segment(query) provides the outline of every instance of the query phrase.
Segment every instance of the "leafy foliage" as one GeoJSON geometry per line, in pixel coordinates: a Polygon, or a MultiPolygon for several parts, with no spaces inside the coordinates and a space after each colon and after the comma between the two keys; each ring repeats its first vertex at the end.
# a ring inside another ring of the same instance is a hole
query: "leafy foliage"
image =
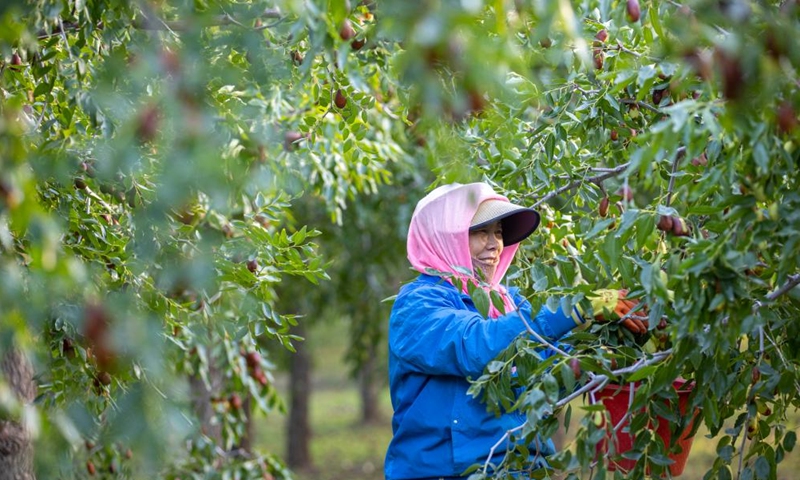
{"type": "MultiPolygon", "coordinates": [[[[795,447],[796,433],[784,427],[785,412],[798,407],[798,214],[798,7],[796,2],[565,2],[245,2],[135,3],[106,0],[27,0],[0,6],[0,299],[3,305],[2,350],[16,343],[36,360],[41,394],[35,405],[39,467],[71,478],[93,468],[172,477],[288,475],[276,458],[240,450],[246,414],[239,400],[251,396],[263,412],[281,408],[268,375],[274,355],[264,350],[254,359],[257,344],[293,346],[289,328],[298,319],[280,309],[278,285],[288,277],[302,278],[315,293],[341,250],[320,251],[321,238],[363,239],[374,269],[330,270],[339,282],[397,274],[374,244],[404,217],[393,205],[407,206],[427,174],[418,159],[436,173],[434,184],[484,178],[515,201],[533,204],[542,212],[542,227],[522,248],[508,281],[521,285],[535,307],[579,304],[595,287],[625,288],[648,304],[650,332],[638,337],[615,325],[593,325],[568,337],[560,353],[542,360],[540,341],[522,337],[475,382],[473,391],[492,408],[524,410],[528,421],[512,432],[504,464],[475,466],[478,478],[532,467],[521,440],[550,435],[573,414],[570,400],[610,382],[640,384],[631,402],[635,475],[664,472],[669,448],[646,428],[661,415],[674,420],[672,381],[681,376],[698,386],[688,404],[719,442],[718,459],[708,477],[773,478],[776,464],[795,447]],[[315,197],[334,224],[366,228],[387,206],[362,200],[379,192],[392,200],[392,218],[371,237],[343,230],[325,234],[316,214],[301,219],[296,206],[315,197]],[[213,386],[211,432],[200,430],[187,377],[213,386]],[[348,204],[364,219],[347,222],[348,204]],[[395,176],[402,188],[386,187],[395,176]]],[[[586,401],[575,442],[549,461],[570,476],[605,475],[608,464],[595,448],[605,435],[605,410],[586,401]]],[[[370,320],[354,324],[355,358],[381,336],[379,310],[370,320]]],[[[335,308],[345,312],[361,289],[341,295],[335,308]]],[[[2,410],[18,414],[24,409],[4,397],[2,410]]]]}
{"type": "MultiPolygon", "coordinates": [[[[583,394],[588,403],[606,382],[641,382],[630,405],[634,450],[625,457],[640,460],[631,475],[658,474],[671,462],[665,455],[670,447],[646,429],[658,416],[687,425],[658,399],[676,400],[671,382],[681,376],[699,386],[690,398],[690,412],[698,407],[702,421],[731,451],[709,471],[710,479],[728,472],[770,479],[785,452],[781,446],[786,410],[797,408],[798,366],[794,348],[798,269],[793,220],[797,197],[797,58],[771,33],[797,30],[795,4],[753,7],[742,4],[652,2],[633,23],[622,4],[595,1],[579,7],[555,2],[550,6],[518,4],[515,11],[504,11],[507,30],[492,27],[486,19],[501,13],[499,7],[463,12],[475,24],[491,30],[492,42],[504,43],[503,52],[523,52],[527,70],[508,68],[502,95],[487,89],[489,108],[459,124],[466,157],[477,162],[466,172],[459,161],[444,165],[445,179],[466,179],[479,173],[514,200],[532,202],[543,211],[543,227],[521,252],[526,259],[508,278],[526,287],[534,307],[576,304],[597,287],[625,288],[648,303],[650,332],[639,337],[620,327],[595,324],[565,340],[570,348],[544,361],[538,357],[539,339],[521,339],[474,384],[472,391],[492,408],[525,410],[528,421],[497,442],[507,454],[503,465],[479,465],[477,479],[492,472],[498,477],[531,465],[518,440],[552,434],[568,401],[583,394]],[[663,216],[679,226],[656,228],[663,216]],[[735,428],[725,428],[727,419],[735,419],[735,428]]],[[[606,435],[597,405],[584,406],[585,418],[574,445],[551,460],[554,469],[603,475],[605,462],[600,462],[594,446],[606,435]]]]}

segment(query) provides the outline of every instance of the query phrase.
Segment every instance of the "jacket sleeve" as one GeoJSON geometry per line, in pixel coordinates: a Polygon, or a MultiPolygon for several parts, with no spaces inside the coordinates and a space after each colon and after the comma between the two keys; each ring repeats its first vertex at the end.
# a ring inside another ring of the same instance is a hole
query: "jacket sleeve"
{"type": "MultiPolygon", "coordinates": [[[[495,358],[517,336],[525,331],[525,325],[519,317],[520,313],[530,320],[530,304],[524,301],[519,313],[515,312],[492,319],[485,319],[479,313],[465,309],[458,294],[450,292],[446,287],[420,287],[397,297],[390,319],[389,343],[392,353],[415,370],[430,375],[450,375],[475,378],[480,376],[488,362],[495,358]]],[[[532,323],[532,329],[554,341],[575,326],[571,318],[557,312],[553,314],[544,308],[532,323]],[[567,320],[571,326],[567,328],[567,320]]]]}

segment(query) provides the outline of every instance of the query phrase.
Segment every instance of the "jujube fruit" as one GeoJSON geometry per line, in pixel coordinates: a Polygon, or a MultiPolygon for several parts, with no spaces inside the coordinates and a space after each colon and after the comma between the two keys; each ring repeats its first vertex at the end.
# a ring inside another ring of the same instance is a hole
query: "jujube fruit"
{"type": "Polygon", "coordinates": [[[337,108],[342,109],[347,105],[347,98],[344,94],[341,89],[337,89],[334,100],[334,103],[337,108]]]}
{"type": "Polygon", "coordinates": [[[777,113],[777,122],[779,131],[782,133],[788,134],[794,131],[798,124],[797,116],[791,103],[786,101],[779,106],[777,113]]]}
{"type": "Polygon", "coordinates": [[[671,216],[668,215],[664,215],[659,218],[657,225],[657,227],[660,231],[671,232],[673,228],[673,220],[671,216]]]}
{"type": "Polygon", "coordinates": [[[622,185],[616,193],[624,199],[624,200],[629,202],[633,200],[633,193],[632,189],[628,186],[626,185],[622,185]]]}
{"type": "Polygon", "coordinates": [[[357,51],[364,47],[366,43],[366,39],[357,39],[352,41],[351,45],[351,49],[357,51]]]}
{"type": "Polygon", "coordinates": [[[599,70],[603,69],[604,61],[604,54],[602,48],[593,48],[593,60],[595,69],[599,70]]]}
{"type": "Polygon", "coordinates": [[[291,58],[294,63],[298,65],[302,63],[304,59],[303,55],[298,51],[296,50],[292,50],[290,54],[291,58]]]}
{"type": "Polygon", "coordinates": [[[94,168],[90,163],[86,162],[81,162],[81,168],[86,174],[88,176],[92,178],[95,177],[96,173],[94,168]]]}
{"type": "Polygon", "coordinates": [[[699,156],[694,158],[691,160],[691,164],[695,166],[703,166],[707,165],[708,161],[706,154],[704,152],[699,155],[699,156]]]}
{"type": "Polygon", "coordinates": [[[112,377],[111,376],[108,372],[103,371],[99,373],[97,377],[100,384],[104,386],[108,386],[110,385],[112,381],[112,377]]]}
{"type": "Polygon", "coordinates": [[[678,236],[689,236],[690,232],[689,228],[685,220],[679,217],[672,217],[673,223],[672,231],[673,235],[678,236]]]}
{"type": "Polygon", "coordinates": [[[247,268],[251,273],[255,273],[258,269],[259,265],[256,259],[251,259],[246,263],[247,268]]]}
{"type": "Polygon", "coordinates": [[[255,351],[252,351],[245,354],[245,359],[248,367],[253,369],[260,364],[260,357],[259,353],[255,351]]]}
{"type": "Polygon", "coordinates": [[[602,217],[606,217],[608,213],[609,205],[610,202],[608,197],[606,196],[601,199],[598,209],[598,214],[602,217]]]}
{"type": "Polygon", "coordinates": [[[356,34],[356,33],[352,26],[351,22],[347,19],[345,19],[339,31],[339,34],[342,39],[343,40],[347,41],[353,38],[356,34]]]}
{"type": "Polygon", "coordinates": [[[749,420],[747,428],[747,438],[751,441],[757,432],[758,428],[757,429],[758,422],[757,418],[754,417],[749,420]]]}
{"type": "Polygon", "coordinates": [[[578,359],[574,357],[570,359],[570,367],[576,380],[580,379],[582,373],[581,371],[580,364],[578,359]]]}
{"type": "Polygon", "coordinates": [[[663,90],[657,89],[653,91],[652,96],[652,101],[655,106],[661,105],[660,104],[663,98],[663,90]]]}
{"type": "Polygon", "coordinates": [[[74,358],[75,354],[74,342],[69,338],[65,337],[62,341],[62,346],[63,354],[68,358],[74,358]]]}
{"type": "Polygon", "coordinates": [[[724,51],[718,48],[714,53],[714,57],[719,64],[723,80],[723,96],[728,99],[733,100],[738,100],[743,96],[745,89],[745,78],[743,68],[739,59],[724,51]]]}
{"type": "Polygon", "coordinates": [[[469,111],[475,113],[479,113],[483,111],[485,107],[486,102],[484,96],[478,91],[474,89],[470,89],[467,93],[467,98],[469,107],[469,111]]]}
{"type": "Polygon", "coordinates": [[[151,105],[147,107],[139,114],[136,135],[140,141],[145,142],[152,140],[157,134],[159,126],[159,113],[157,107],[151,105]]]}
{"type": "Polygon", "coordinates": [[[635,22],[639,21],[641,13],[640,10],[640,6],[638,0],[627,0],[626,11],[627,9],[627,16],[630,22],[635,22]]]}
{"type": "Polygon", "coordinates": [[[22,69],[22,61],[20,57],[17,53],[13,53],[11,58],[10,67],[13,71],[18,71],[22,69]]]}
{"type": "Polygon", "coordinates": [[[284,149],[287,151],[292,151],[298,148],[297,142],[304,137],[301,133],[294,131],[289,131],[284,134],[284,149]]]}

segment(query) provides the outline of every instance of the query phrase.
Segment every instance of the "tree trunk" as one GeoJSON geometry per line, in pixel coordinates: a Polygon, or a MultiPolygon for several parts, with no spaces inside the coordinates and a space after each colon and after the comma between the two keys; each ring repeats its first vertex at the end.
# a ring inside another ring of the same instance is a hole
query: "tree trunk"
{"type": "MultiPolygon", "coordinates": [[[[23,426],[17,422],[9,420],[0,420],[0,480],[31,480],[35,479],[33,468],[33,449],[30,436],[23,426]]],[[[33,369],[27,359],[21,351],[13,349],[3,356],[1,369],[3,379],[11,388],[21,403],[31,403],[36,395],[36,386],[33,380],[33,369]]]]}
{"type": "Polygon", "coordinates": [[[220,369],[213,364],[214,359],[209,357],[209,363],[208,380],[210,384],[210,389],[200,376],[190,376],[189,380],[191,396],[191,402],[195,413],[198,419],[201,423],[201,432],[219,444],[222,438],[221,431],[221,424],[211,422],[215,414],[211,399],[216,394],[222,390],[223,377],[220,369]]]}
{"type": "MultiPolygon", "coordinates": [[[[311,392],[311,361],[306,342],[298,342],[295,353],[290,358],[290,403],[286,429],[287,435],[287,463],[290,468],[301,470],[309,470],[313,466],[310,454],[310,444],[311,432],[309,416],[309,407],[311,392]]],[[[301,322],[295,329],[295,334],[305,338],[305,328],[301,322]]]]}
{"type": "Polygon", "coordinates": [[[378,387],[376,371],[377,365],[377,357],[374,346],[370,352],[367,359],[359,371],[359,383],[361,402],[361,420],[362,424],[375,424],[380,422],[381,418],[378,401],[378,387]]]}
{"type": "Polygon", "coordinates": [[[243,403],[243,410],[245,414],[245,431],[241,439],[241,443],[240,448],[245,452],[249,454],[253,453],[253,443],[255,431],[253,417],[253,412],[254,410],[252,397],[248,393],[243,403]]]}

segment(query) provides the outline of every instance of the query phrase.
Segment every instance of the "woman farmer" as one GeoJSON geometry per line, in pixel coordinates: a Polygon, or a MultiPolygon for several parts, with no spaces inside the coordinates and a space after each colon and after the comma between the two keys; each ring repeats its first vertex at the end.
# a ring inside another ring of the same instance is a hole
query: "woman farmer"
{"type": "MultiPolygon", "coordinates": [[[[535,210],[513,204],[484,183],[446,185],[435,189],[418,203],[412,217],[407,240],[407,256],[413,268],[421,274],[417,279],[402,287],[394,303],[389,322],[389,374],[391,398],[394,411],[392,423],[393,435],[385,460],[386,480],[435,479],[457,478],[471,465],[485,461],[493,445],[509,430],[522,424],[525,418],[517,412],[496,416],[467,392],[470,386],[468,378],[477,379],[486,365],[526,329],[520,314],[538,334],[554,342],[585,321],[578,309],[568,312],[543,308],[534,316],[529,302],[521,296],[517,288],[507,288],[500,283],[515,255],[519,242],[535,231],[541,219],[535,210]],[[482,316],[465,290],[467,281],[496,292],[503,300],[503,312],[491,304],[487,318],[482,316]]],[[[624,317],[638,302],[624,299],[624,291],[604,291],[592,302],[593,312],[613,312],[624,317]]],[[[539,458],[555,453],[552,440],[528,447],[539,458]]],[[[648,327],[641,320],[627,318],[623,324],[635,333],[644,333],[648,327]]]]}

